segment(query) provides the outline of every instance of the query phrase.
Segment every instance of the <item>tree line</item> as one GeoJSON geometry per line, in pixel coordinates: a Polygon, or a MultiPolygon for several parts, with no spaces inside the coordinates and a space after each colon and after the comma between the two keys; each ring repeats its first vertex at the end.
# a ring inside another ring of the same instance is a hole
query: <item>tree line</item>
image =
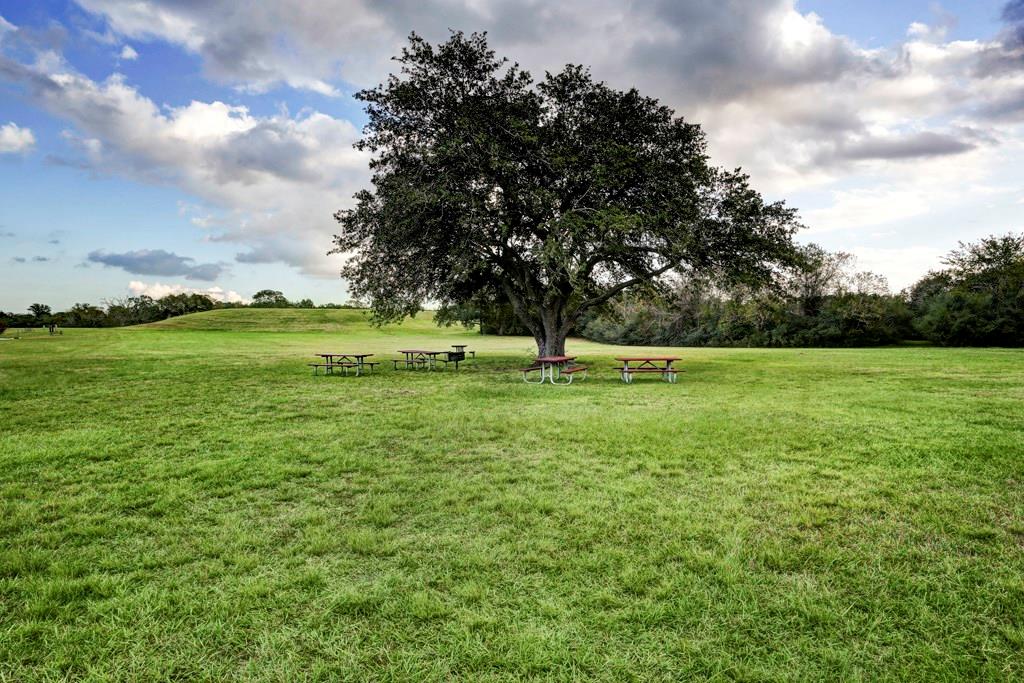
{"type": "MultiPolygon", "coordinates": [[[[885,345],[917,340],[952,346],[1024,346],[1024,234],[1007,234],[960,245],[943,259],[942,268],[930,272],[913,285],[898,293],[891,293],[883,276],[855,270],[851,254],[827,251],[816,244],[798,248],[798,256],[791,265],[779,270],[768,286],[726,285],[699,274],[662,279],[641,290],[621,294],[582,320],[577,332],[587,338],[605,343],[666,346],[841,347],[885,345]]],[[[483,332],[497,334],[527,334],[508,304],[484,299],[443,308],[437,315],[442,323],[480,324],[483,332]]]]}
{"type": "Polygon", "coordinates": [[[150,323],[182,315],[222,308],[256,307],[255,308],[355,308],[362,306],[357,302],[342,304],[329,303],[317,306],[308,298],[291,302],[278,290],[264,289],[257,292],[249,303],[216,301],[205,294],[195,293],[170,294],[156,299],[146,295],[127,297],[109,300],[99,306],[86,303],[77,303],[66,310],[54,312],[48,304],[35,303],[29,306],[26,313],[0,312],[0,333],[9,328],[28,328],[54,325],[62,327],[115,327],[150,323]]]}

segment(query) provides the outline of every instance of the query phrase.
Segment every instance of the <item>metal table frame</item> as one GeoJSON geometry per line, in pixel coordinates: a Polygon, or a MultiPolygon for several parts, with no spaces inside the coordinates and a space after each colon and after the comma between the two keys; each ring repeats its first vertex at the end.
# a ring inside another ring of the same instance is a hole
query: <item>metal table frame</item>
{"type": "MultiPolygon", "coordinates": [[[[355,363],[355,372],[356,376],[360,376],[364,368],[369,367],[372,372],[372,366],[366,365],[366,359],[374,355],[371,353],[360,354],[346,353],[319,353],[315,355],[324,359],[328,367],[325,368],[325,374],[333,374],[333,366],[345,363],[355,363]]],[[[343,367],[344,374],[348,374],[348,367],[343,367]]],[[[314,375],[317,369],[314,366],[314,375]]]]}
{"type": "Polygon", "coordinates": [[[527,379],[527,372],[523,373],[524,382],[531,384],[543,384],[546,380],[553,384],[559,384],[564,385],[571,384],[573,380],[573,374],[567,375],[567,379],[562,382],[562,371],[569,368],[575,360],[577,356],[543,356],[535,359],[535,363],[540,365],[540,381],[527,379]]]}
{"type": "Polygon", "coordinates": [[[682,359],[678,357],[656,356],[645,357],[641,356],[631,356],[629,357],[618,357],[614,359],[623,363],[623,368],[620,372],[620,377],[624,383],[631,384],[633,380],[633,373],[629,372],[629,362],[640,363],[631,369],[644,370],[660,370],[662,380],[672,383],[677,382],[677,371],[672,368],[672,363],[682,359]],[[665,363],[659,366],[655,363],[665,363]]]}

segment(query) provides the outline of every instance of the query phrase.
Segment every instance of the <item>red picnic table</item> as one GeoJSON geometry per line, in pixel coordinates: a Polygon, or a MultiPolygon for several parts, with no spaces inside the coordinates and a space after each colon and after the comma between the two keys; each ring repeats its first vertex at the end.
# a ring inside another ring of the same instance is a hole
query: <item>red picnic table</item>
{"type": "Polygon", "coordinates": [[[618,357],[614,359],[623,363],[622,367],[618,368],[622,381],[631,384],[635,373],[655,373],[660,374],[662,379],[670,383],[675,383],[677,379],[677,372],[672,366],[673,362],[681,360],[681,357],[661,356],[629,356],[625,357],[618,357]],[[634,363],[633,367],[629,363],[634,363]]]}
{"type": "Polygon", "coordinates": [[[543,356],[536,358],[532,366],[522,369],[524,382],[543,384],[546,378],[551,384],[571,384],[576,373],[582,372],[585,380],[587,370],[585,366],[574,365],[576,356],[543,356]],[[530,373],[540,371],[540,380],[530,380],[530,373]],[[568,378],[561,381],[563,377],[568,378]]]}

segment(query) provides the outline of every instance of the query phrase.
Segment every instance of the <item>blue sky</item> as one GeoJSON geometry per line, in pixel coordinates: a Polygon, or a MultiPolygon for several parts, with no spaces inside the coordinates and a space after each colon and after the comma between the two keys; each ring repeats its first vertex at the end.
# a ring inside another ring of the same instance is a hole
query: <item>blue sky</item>
{"type": "Polygon", "coordinates": [[[139,293],[157,294],[194,289],[243,300],[265,286],[322,303],[347,299],[338,256],[329,256],[333,211],[348,205],[353,192],[367,184],[366,156],[351,149],[365,118],[351,92],[380,81],[409,30],[439,41],[450,27],[489,31],[494,47],[536,72],[580,62],[617,87],[637,86],[706,126],[715,162],[745,167],[766,195],[798,206],[809,229],[799,238],[856,254],[859,266],[886,275],[895,289],[913,282],[959,241],[1022,228],[1024,76],[1024,11],[1021,1],[933,2],[928,1],[750,0],[542,3],[535,0],[429,3],[290,0],[242,9],[229,0],[184,4],[167,0],[0,1],[0,310],[21,310],[37,300],[58,308],[139,293]]]}

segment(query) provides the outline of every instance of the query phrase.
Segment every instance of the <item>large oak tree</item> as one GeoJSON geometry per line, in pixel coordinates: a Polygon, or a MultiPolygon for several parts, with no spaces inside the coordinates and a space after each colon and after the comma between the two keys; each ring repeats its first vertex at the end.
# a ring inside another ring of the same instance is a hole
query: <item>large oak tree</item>
{"type": "Polygon", "coordinates": [[[637,90],[619,91],[593,79],[586,69],[573,65],[536,83],[529,73],[490,51],[484,34],[457,34],[435,47],[414,34],[397,60],[401,68],[382,85],[356,93],[367,105],[368,123],[358,148],[372,152],[373,189],[357,193],[355,207],[335,214],[341,226],[333,252],[349,255],[342,272],[356,295],[370,300],[377,321],[391,321],[416,312],[427,300],[447,306],[483,298],[507,302],[535,337],[540,355],[564,353],[565,339],[583,313],[627,289],[649,284],[672,271],[700,272],[735,282],[761,283],[793,255],[792,235],[797,226],[795,212],[780,203],[765,203],[743,173],[710,166],[703,130],[637,90]]]}

